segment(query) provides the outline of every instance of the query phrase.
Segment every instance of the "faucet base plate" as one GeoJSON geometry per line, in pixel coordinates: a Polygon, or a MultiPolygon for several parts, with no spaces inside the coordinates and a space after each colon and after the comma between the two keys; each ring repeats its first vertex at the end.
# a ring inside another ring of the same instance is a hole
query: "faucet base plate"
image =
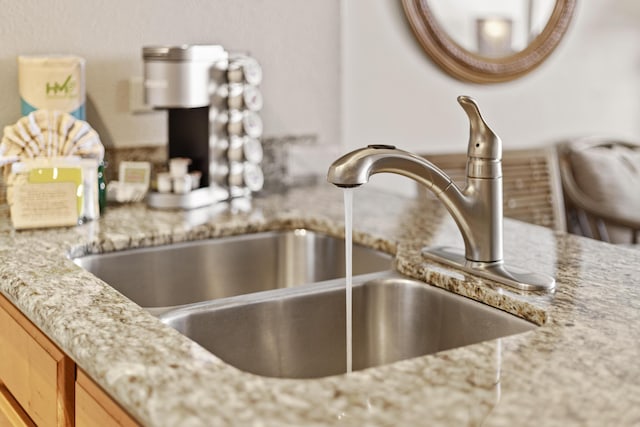
{"type": "Polygon", "coordinates": [[[423,257],[430,260],[461,270],[465,272],[479,277],[497,282],[519,290],[528,291],[552,291],[555,287],[555,278],[544,274],[530,272],[513,266],[509,267],[505,266],[503,261],[489,262],[482,262],[470,261],[466,259],[462,251],[455,248],[445,247],[427,247],[422,250],[423,257]]]}

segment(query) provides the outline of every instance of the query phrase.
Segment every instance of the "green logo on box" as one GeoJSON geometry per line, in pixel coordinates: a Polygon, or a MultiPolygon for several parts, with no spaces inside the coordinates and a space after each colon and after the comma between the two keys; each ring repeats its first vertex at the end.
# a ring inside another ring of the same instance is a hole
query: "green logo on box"
{"type": "Polygon", "coordinates": [[[77,93],[75,92],[76,86],[76,82],[71,80],[72,76],[70,73],[67,77],[63,83],[61,84],[57,82],[46,82],[46,92],[47,97],[52,98],[71,98],[77,96],[77,93]]]}

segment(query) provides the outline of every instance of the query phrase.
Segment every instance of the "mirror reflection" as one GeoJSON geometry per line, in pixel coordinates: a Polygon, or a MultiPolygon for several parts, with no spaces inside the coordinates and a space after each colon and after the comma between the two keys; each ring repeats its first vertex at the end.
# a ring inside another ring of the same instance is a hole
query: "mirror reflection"
{"type": "Polygon", "coordinates": [[[471,2],[467,0],[428,0],[429,7],[438,22],[451,39],[468,51],[490,58],[499,58],[508,56],[523,50],[543,31],[549,20],[557,0],[479,0],[471,2]]]}

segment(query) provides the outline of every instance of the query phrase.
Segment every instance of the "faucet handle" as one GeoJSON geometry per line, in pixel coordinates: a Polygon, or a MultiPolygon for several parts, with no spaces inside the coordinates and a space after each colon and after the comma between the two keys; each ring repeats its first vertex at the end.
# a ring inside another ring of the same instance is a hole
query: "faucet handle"
{"type": "Polygon", "coordinates": [[[476,100],[468,96],[459,96],[457,99],[467,115],[470,123],[470,132],[468,148],[468,157],[473,158],[478,158],[490,160],[501,160],[502,156],[502,144],[501,140],[491,129],[484,120],[481,114],[476,100]]]}

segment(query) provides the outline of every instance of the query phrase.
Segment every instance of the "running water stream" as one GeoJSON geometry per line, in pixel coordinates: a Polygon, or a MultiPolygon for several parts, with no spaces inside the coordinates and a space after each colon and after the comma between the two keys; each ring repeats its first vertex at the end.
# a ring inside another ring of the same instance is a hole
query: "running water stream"
{"type": "Polygon", "coordinates": [[[345,270],[346,288],[346,373],[352,372],[352,221],[353,189],[345,188],[344,191],[345,229],[345,270]]]}

